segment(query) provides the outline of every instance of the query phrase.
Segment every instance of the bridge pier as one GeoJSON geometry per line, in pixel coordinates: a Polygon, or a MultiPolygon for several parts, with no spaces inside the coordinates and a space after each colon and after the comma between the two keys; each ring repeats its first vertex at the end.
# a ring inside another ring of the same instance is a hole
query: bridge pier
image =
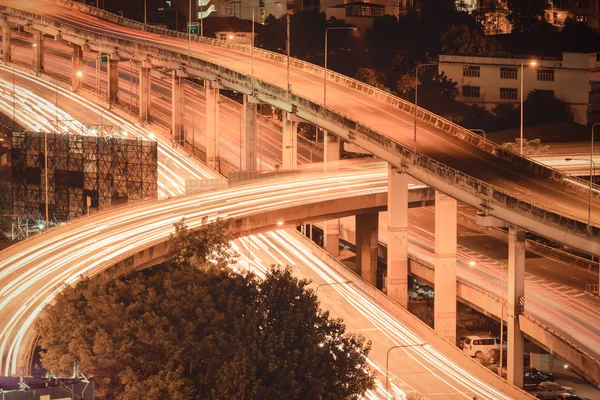
{"type": "Polygon", "coordinates": [[[107,96],[107,100],[109,104],[117,104],[118,102],[119,65],[119,60],[117,56],[113,54],[109,54],[109,60],[107,64],[107,83],[108,89],[107,96]]]}
{"type": "Polygon", "coordinates": [[[434,288],[435,292],[434,301],[434,328],[439,334],[452,343],[456,343],[456,304],[457,292],[456,269],[457,229],[457,204],[456,200],[436,190],[435,195],[435,255],[434,288]]]}
{"type": "Polygon", "coordinates": [[[240,170],[253,171],[257,170],[256,157],[257,159],[257,131],[256,127],[257,117],[257,100],[253,97],[249,95],[243,95],[243,143],[241,144],[242,148],[242,165],[240,166],[240,170]]]}
{"type": "Polygon", "coordinates": [[[520,328],[519,319],[522,308],[519,300],[524,299],[524,278],[525,256],[525,230],[510,225],[509,232],[508,284],[508,308],[507,312],[508,316],[507,321],[508,329],[507,370],[507,376],[508,382],[518,387],[523,387],[524,360],[523,358],[524,350],[524,336],[520,328]]]}
{"type": "Polygon", "coordinates": [[[10,23],[6,20],[2,20],[1,24],[2,30],[2,42],[3,62],[10,62],[12,58],[11,37],[11,32],[10,23]]]}
{"type": "Polygon", "coordinates": [[[172,93],[171,91],[172,98],[172,138],[173,142],[181,146],[185,146],[185,86],[184,73],[179,70],[172,70],[172,93]]]}
{"type": "Polygon", "coordinates": [[[298,119],[293,113],[284,112],[283,119],[282,152],[282,167],[285,169],[295,169],[297,165],[297,135],[298,119]]]}
{"type": "Polygon", "coordinates": [[[43,33],[40,31],[33,31],[34,56],[33,65],[34,72],[37,74],[43,72],[44,68],[44,62],[43,58],[44,54],[43,37],[43,33]]]}
{"type": "MultiPolygon", "coordinates": [[[[339,219],[325,221],[324,248],[328,253],[335,257],[339,255],[339,243],[340,223],[339,219]]],[[[340,142],[338,137],[334,135],[326,135],[327,145],[326,152],[324,155],[327,162],[331,162],[338,161],[340,157],[340,142]]]]}
{"type": "Polygon", "coordinates": [[[150,64],[145,60],[141,65],[139,73],[139,96],[140,100],[139,115],[140,121],[143,123],[150,121],[151,107],[151,89],[152,69],[150,64]]]}
{"type": "Polygon", "coordinates": [[[218,106],[219,89],[217,84],[208,80],[204,80],[206,100],[206,142],[205,146],[206,150],[206,162],[208,166],[218,171],[220,168],[219,143],[219,129],[218,125],[219,115],[219,104],[218,106]]]}
{"type": "Polygon", "coordinates": [[[376,286],[377,280],[377,261],[378,239],[378,220],[379,214],[376,212],[360,215],[356,215],[356,262],[357,272],[371,285],[376,286]]]}
{"type": "Polygon", "coordinates": [[[407,309],[408,303],[408,175],[398,168],[388,163],[388,208],[387,215],[388,219],[387,234],[388,241],[387,262],[387,295],[403,307],[407,309]]]}
{"type": "Polygon", "coordinates": [[[71,82],[71,86],[73,91],[77,90],[80,86],[83,79],[79,76],[77,76],[77,71],[83,71],[83,50],[82,46],[76,45],[72,45],[72,61],[71,82]]]}

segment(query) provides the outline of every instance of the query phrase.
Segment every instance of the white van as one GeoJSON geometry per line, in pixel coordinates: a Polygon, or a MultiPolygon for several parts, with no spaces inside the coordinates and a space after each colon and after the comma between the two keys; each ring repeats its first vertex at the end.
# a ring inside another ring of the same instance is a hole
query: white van
{"type": "MultiPolygon", "coordinates": [[[[480,354],[488,354],[490,350],[496,349],[500,349],[500,338],[473,336],[467,336],[464,341],[463,347],[463,351],[467,354],[472,357],[476,357],[480,354]]],[[[504,348],[506,348],[506,343],[504,343],[504,348]]]]}

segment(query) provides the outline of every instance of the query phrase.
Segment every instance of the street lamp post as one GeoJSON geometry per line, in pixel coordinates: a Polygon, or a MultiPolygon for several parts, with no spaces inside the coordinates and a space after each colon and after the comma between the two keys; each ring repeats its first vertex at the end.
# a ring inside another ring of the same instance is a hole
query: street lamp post
{"type": "Polygon", "coordinates": [[[344,284],[351,284],[354,282],[350,280],[346,280],[346,281],[335,282],[320,284],[317,287],[315,291],[315,295],[317,295],[319,289],[323,286],[328,286],[344,284]]]}
{"type": "Polygon", "coordinates": [[[417,149],[417,122],[418,100],[418,72],[420,67],[427,66],[431,66],[438,65],[438,63],[423,63],[425,64],[420,64],[416,66],[415,75],[415,100],[414,107],[415,105],[414,120],[414,133],[413,152],[416,153],[417,149]]]}
{"type": "Polygon", "coordinates": [[[475,129],[468,128],[468,130],[472,131],[473,132],[479,132],[483,135],[484,139],[488,140],[487,139],[486,136],[486,132],[482,129],[475,128],[475,129]]]}
{"type": "Polygon", "coordinates": [[[392,347],[388,349],[386,356],[386,384],[385,389],[386,397],[389,392],[389,356],[390,352],[394,349],[400,348],[415,347],[423,347],[429,345],[426,343],[419,343],[417,344],[412,344],[400,345],[392,346],[392,347]]]}
{"type": "Polygon", "coordinates": [[[524,65],[527,64],[532,67],[536,67],[538,61],[532,60],[530,61],[521,63],[520,80],[520,155],[523,156],[523,125],[524,117],[523,119],[524,111],[524,65]]]}
{"type": "Polygon", "coordinates": [[[592,158],[589,160],[585,159],[569,158],[565,158],[565,161],[579,161],[588,162],[590,165],[590,175],[589,184],[588,215],[588,221],[587,228],[588,232],[587,233],[590,237],[592,228],[591,223],[591,214],[592,196],[593,182],[593,178],[595,174],[595,163],[592,158]]]}

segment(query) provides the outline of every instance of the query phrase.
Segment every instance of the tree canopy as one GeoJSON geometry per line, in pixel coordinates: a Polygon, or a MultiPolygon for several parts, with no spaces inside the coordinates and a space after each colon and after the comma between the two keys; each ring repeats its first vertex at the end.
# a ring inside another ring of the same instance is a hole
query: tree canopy
{"type": "Polygon", "coordinates": [[[114,280],[100,278],[83,279],[74,287],[67,287],[45,311],[37,324],[42,350],[41,361],[46,369],[60,375],[71,372],[73,362],[78,362],[81,371],[95,378],[98,397],[105,399],[209,399],[224,398],[257,399],[357,398],[374,385],[373,376],[365,360],[371,347],[363,337],[345,332],[343,321],[331,317],[321,309],[308,281],[294,278],[289,269],[276,267],[262,280],[250,273],[236,273],[229,265],[235,262],[236,255],[229,246],[228,222],[218,221],[190,233],[183,222],[177,224],[173,240],[176,250],[175,261],[114,280]]]}

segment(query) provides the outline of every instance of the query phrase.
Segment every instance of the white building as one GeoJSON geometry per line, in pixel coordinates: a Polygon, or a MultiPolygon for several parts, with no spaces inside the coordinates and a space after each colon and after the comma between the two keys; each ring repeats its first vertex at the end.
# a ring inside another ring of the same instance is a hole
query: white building
{"type": "Polygon", "coordinates": [[[562,57],[552,60],[536,60],[536,67],[527,66],[530,60],[525,58],[502,58],[441,55],[439,61],[439,73],[443,72],[451,79],[456,82],[459,93],[457,100],[470,104],[476,104],[492,110],[498,103],[509,103],[518,104],[520,100],[520,82],[521,66],[524,62],[524,99],[530,91],[537,90],[550,91],[569,106],[573,114],[575,122],[586,125],[600,120],[600,53],[562,53],[562,57]]]}

